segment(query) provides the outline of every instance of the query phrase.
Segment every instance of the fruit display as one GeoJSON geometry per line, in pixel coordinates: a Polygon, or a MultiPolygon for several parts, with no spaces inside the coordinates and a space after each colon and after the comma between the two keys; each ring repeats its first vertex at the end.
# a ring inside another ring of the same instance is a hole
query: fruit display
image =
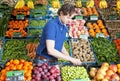
{"type": "Polygon", "coordinates": [[[94,0],[90,0],[86,2],[86,7],[88,8],[92,8],[94,5],[94,0]]]}
{"type": "Polygon", "coordinates": [[[99,3],[99,8],[102,9],[109,7],[108,6],[108,5],[106,0],[101,0],[99,3]]]}
{"type": "Polygon", "coordinates": [[[46,0],[35,0],[35,3],[33,4],[38,4],[47,5],[48,3],[48,1],[46,0]]]}
{"type": "Polygon", "coordinates": [[[12,40],[7,40],[4,45],[4,51],[2,57],[2,61],[4,62],[10,59],[21,59],[30,60],[30,59],[27,55],[27,51],[25,50],[26,46],[26,44],[25,40],[20,39],[22,40],[18,39],[10,39],[12,40]]]}
{"type": "Polygon", "coordinates": [[[15,9],[13,10],[12,15],[15,16],[21,14],[23,14],[25,16],[29,16],[30,14],[30,8],[26,6],[21,7],[23,8],[15,9]]]}
{"type": "Polygon", "coordinates": [[[83,15],[86,16],[94,15],[99,16],[99,14],[96,8],[95,7],[89,8],[82,7],[83,15]]]}
{"type": "Polygon", "coordinates": [[[105,38],[99,37],[97,38],[93,38],[91,41],[91,43],[93,47],[95,53],[97,57],[98,63],[99,64],[103,62],[107,62],[110,63],[115,62],[119,62],[120,60],[117,53],[118,52],[114,43],[111,41],[105,38]]]}
{"type": "Polygon", "coordinates": [[[29,8],[34,9],[34,4],[32,0],[28,0],[27,5],[29,8]]]}
{"type": "Polygon", "coordinates": [[[94,67],[94,66],[90,68],[90,73],[89,71],[90,76],[94,79],[91,80],[96,81],[110,81],[114,80],[119,81],[120,79],[119,75],[120,73],[119,74],[120,69],[120,65],[118,64],[110,64],[106,62],[103,62],[101,66],[99,67],[94,67]]]}
{"type": "Polygon", "coordinates": [[[80,59],[81,62],[94,62],[95,61],[95,57],[92,51],[90,42],[88,40],[84,39],[81,39],[76,41],[72,40],[71,42],[72,46],[72,57],[79,59],[80,59]]]}
{"type": "Polygon", "coordinates": [[[22,37],[26,37],[27,35],[26,29],[25,31],[22,27],[21,29],[8,29],[6,32],[5,37],[11,38],[18,37],[18,38],[22,37]]]}
{"type": "Polygon", "coordinates": [[[87,22],[86,24],[88,28],[89,33],[91,37],[95,37],[97,34],[101,33],[105,36],[103,37],[108,37],[109,36],[108,31],[103,23],[103,21],[101,20],[97,20],[97,22],[92,22],[94,23],[90,22],[87,22]]]}
{"type": "Polygon", "coordinates": [[[21,29],[26,28],[28,27],[28,24],[29,20],[27,19],[23,20],[10,20],[8,26],[8,28],[15,29],[20,29],[23,28],[21,29]]]}
{"type": "Polygon", "coordinates": [[[51,4],[53,8],[60,8],[60,4],[61,5],[59,0],[52,0],[52,3],[51,4]]]}
{"type": "Polygon", "coordinates": [[[51,66],[46,63],[41,64],[43,63],[39,63],[35,65],[33,69],[33,71],[32,80],[30,81],[42,81],[46,80],[51,81],[62,81],[60,75],[60,68],[59,70],[58,66],[52,65],[51,66]]]}
{"type": "Polygon", "coordinates": [[[35,27],[44,27],[46,23],[46,20],[30,20],[29,25],[29,26],[34,28],[35,27]]]}
{"type": "Polygon", "coordinates": [[[24,0],[18,0],[18,1],[15,6],[14,8],[17,9],[21,8],[25,6],[25,4],[24,0]]]}
{"type": "Polygon", "coordinates": [[[69,81],[79,79],[87,79],[85,80],[90,81],[89,76],[85,67],[81,66],[62,66],[61,69],[61,73],[62,81],[69,81]]]}
{"type": "Polygon", "coordinates": [[[33,29],[29,29],[28,32],[28,36],[36,37],[40,37],[42,34],[43,29],[37,28],[33,29]]]}
{"type": "Polygon", "coordinates": [[[84,26],[85,22],[85,20],[71,20],[73,21],[69,22],[68,26],[69,24],[69,36],[72,38],[80,38],[80,35],[84,35],[88,36],[88,31],[86,27],[84,26]]]}
{"type": "Polygon", "coordinates": [[[31,62],[26,61],[22,59],[18,60],[19,59],[13,59],[15,60],[12,59],[6,63],[5,68],[0,71],[1,72],[0,79],[2,81],[6,81],[6,77],[7,79],[6,74],[7,72],[17,70],[23,70],[24,72],[24,81],[31,80],[32,79],[32,75],[33,63],[31,62]]]}
{"type": "Polygon", "coordinates": [[[75,6],[78,7],[82,7],[82,3],[81,0],[77,0],[75,3],[75,6]]]}

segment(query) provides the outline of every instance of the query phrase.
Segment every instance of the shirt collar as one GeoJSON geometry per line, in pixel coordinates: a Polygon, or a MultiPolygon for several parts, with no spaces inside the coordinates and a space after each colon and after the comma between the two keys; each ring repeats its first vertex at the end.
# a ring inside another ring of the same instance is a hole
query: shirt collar
{"type": "Polygon", "coordinates": [[[59,17],[56,17],[58,24],[59,24],[63,26],[63,25],[66,26],[66,24],[63,24],[60,19],[59,17]]]}

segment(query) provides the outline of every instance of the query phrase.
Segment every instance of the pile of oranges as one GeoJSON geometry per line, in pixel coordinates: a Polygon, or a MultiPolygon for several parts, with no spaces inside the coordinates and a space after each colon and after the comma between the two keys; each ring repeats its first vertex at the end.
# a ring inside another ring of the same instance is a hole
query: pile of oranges
{"type": "Polygon", "coordinates": [[[103,33],[105,37],[106,36],[109,36],[108,32],[103,23],[102,20],[98,20],[97,23],[93,23],[89,22],[88,21],[87,26],[89,29],[89,33],[91,37],[95,37],[97,33],[103,33]]]}
{"type": "Polygon", "coordinates": [[[0,79],[0,81],[6,81],[6,73],[9,71],[20,70],[24,70],[24,81],[29,80],[33,79],[32,78],[32,72],[33,66],[32,62],[29,62],[22,59],[20,60],[14,59],[16,60],[10,60],[10,61],[6,63],[5,68],[1,70],[0,79]]]}

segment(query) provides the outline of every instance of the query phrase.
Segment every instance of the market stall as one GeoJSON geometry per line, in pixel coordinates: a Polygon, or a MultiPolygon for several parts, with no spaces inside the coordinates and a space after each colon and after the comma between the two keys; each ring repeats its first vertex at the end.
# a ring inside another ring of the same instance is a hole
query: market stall
{"type": "Polygon", "coordinates": [[[19,1],[13,0],[1,0],[0,3],[0,81],[120,81],[120,26],[120,0],[17,0],[19,1]],[[76,6],[75,13],[77,14],[68,24],[68,31],[66,35],[66,39],[64,45],[68,52],[70,56],[79,59],[82,63],[82,65],[75,65],[65,60],[59,59],[55,62],[51,63],[48,62],[44,63],[34,63],[34,59],[36,56],[36,50],[40,42],[40,38],[42,34],[43,29],[45,25],[48,21],[53,19],[57,16],[57,12],[60,7],[66,3],[74,4],[76,6]]]}

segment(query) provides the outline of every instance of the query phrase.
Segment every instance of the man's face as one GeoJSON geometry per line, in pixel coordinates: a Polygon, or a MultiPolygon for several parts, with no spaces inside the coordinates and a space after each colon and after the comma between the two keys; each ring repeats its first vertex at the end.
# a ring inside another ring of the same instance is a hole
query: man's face
{"type": "Polygon", "coordinates": [[[68,22],[72,20],[72,19],[75,15],[76,14],[69,15],[71,14],[65,15],[62,14],[61,16],[61,20],[64,24],[68,24],[68,22]]]}

